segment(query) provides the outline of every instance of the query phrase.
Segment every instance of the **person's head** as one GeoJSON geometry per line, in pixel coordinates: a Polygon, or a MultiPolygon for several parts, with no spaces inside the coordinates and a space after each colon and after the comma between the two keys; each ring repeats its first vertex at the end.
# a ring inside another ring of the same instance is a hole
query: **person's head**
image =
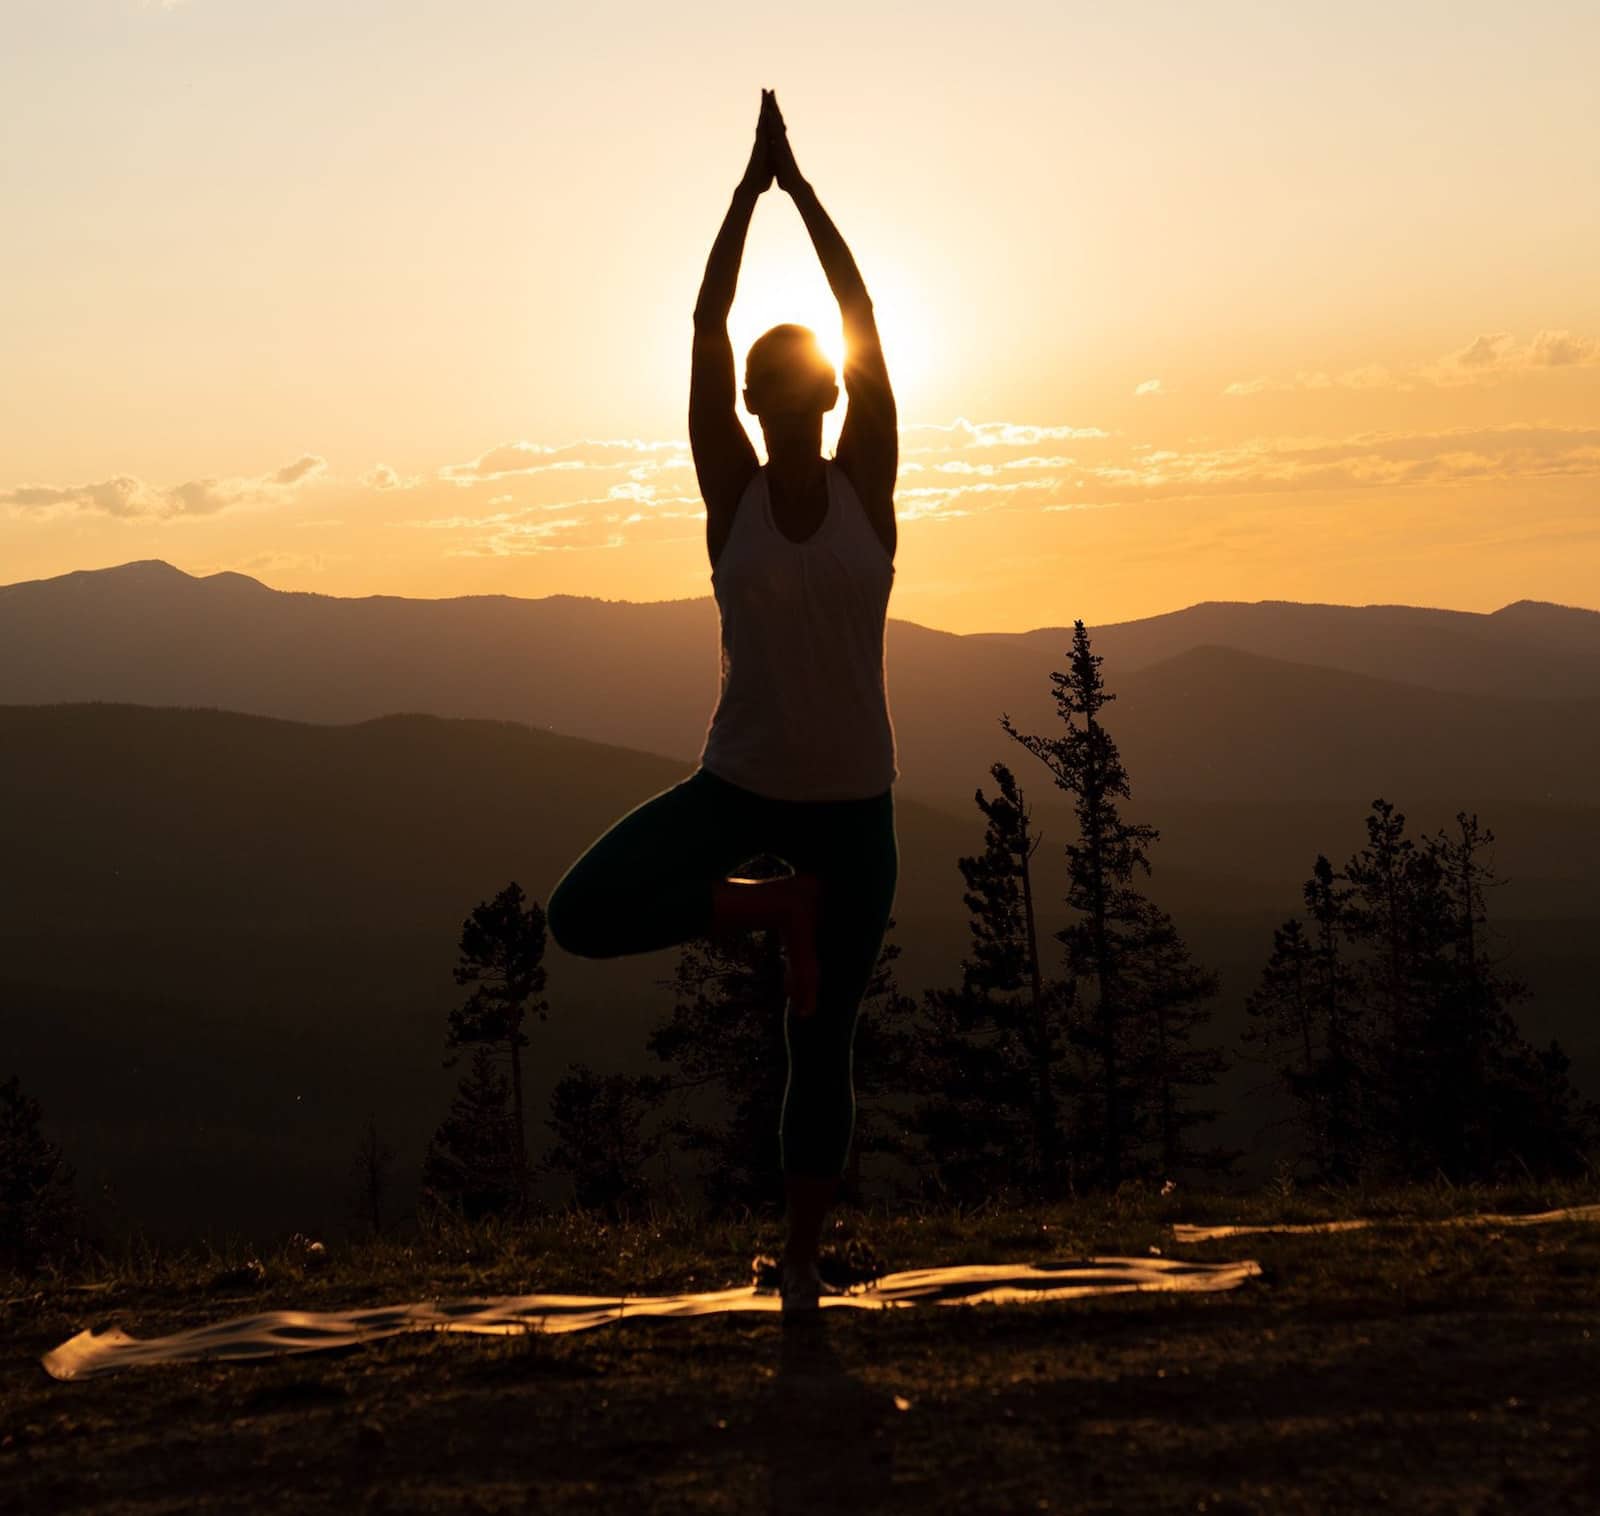
{"type": "Polygon", "coordinates": [[[758,337],[749,350],[746,361],[744,398],[747,409],[758,418],[765,434],[808,435],[813,432],[820,438],[822,416],[836,405],[839,393],[834,368],[818,343],[814,332],[804,326],[788,323],[777,325],[758,337]]]}

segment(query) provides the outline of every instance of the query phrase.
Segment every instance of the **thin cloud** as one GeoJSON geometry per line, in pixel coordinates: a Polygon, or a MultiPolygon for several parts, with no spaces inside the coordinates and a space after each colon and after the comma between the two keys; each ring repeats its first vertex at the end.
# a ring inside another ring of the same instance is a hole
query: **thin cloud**
{"type": "Polygon", "coordinates": [[[379,462],[359,481],[367,489],[383,491],[411,489],[421,483],[420,476],[401,476],[391,466],[379,462]]]}
{"type": "MultiPolygon", "coordinates": [[[[527,479],[534,497],[513,507],[509,497],[495,495],[481,511],[445,511],[386,523],[462,537],[451,553],[494,556],[618,547],[635,543],[688,540],[700,536],[704,507],[697,494],[683,493],[692,459],[684,442],[645,442],[595,438],[557,445],[526,439],[497,445],[468,463],[444,465],[436,475],[447,486],[471,490],[527,479]],[[598,492],[593,485],[574,491],[563,489],[561,467],[578,470],[577,478],[592,479],[594,470],[614,471],[621,476],[598,492]]],[[[897,500],[902,520],[948,518],[992,510],[1034,508],[1038,499],[1073,488],[1060,474],[1077,468],[1077,458],[1047,446],[1067,439],[1093,451],[1110,445],[1111,433],[1096,426],[975,421],[962,417],[948,424],[912,423],[902,428],[903,477],[897,500]]]]}
{"type": "Polygon", "coordinates": [[[468,463],[444,465],[438,472],[440,478],[465,486],[517,475],[551,471],[634,467],[641,455],[674,455],[687,453],[687,442],[625,439],[600,439],[575,442],[558,447],[524,441],[501,443],[468,463]]]}
{"type": "Polygon", "coordinates": [[[1298,370],[1293,375],[1273,377],[1261,376],[1233,382],[1224,387],[1223,394],[1230,396],[1249,396],[1265,392],[1318,391],[1335,389],[1354,390],[1392,389],[1407,392],[1415,388],[1415,382],[1403,375],[1397,375],[1383,365],[1366,365],[1334,373],[1317,370],[1298,370]]]}
{"type": "Polygon", "coordinates": [[[1369,433],[1338,439],[1260,439],[1234,447],[1144,456],[1127,464],[1107,464],[1084,469],[1081,484],[1101,497],[1127,501],[1336,489],[1394,488],[1426,484],[1600,474],[1600,428],[1562,427],[1521,424],[1490,428],[1464,428],[1415,433],[1369,433]]]}
{"type": "MultiPolygon", "coordinates": [[[[1195,439],[1175,447],[1133,440],[1097,427],[962,420],[947,425],[913,424],[903,429],[907,450],[895,499],[902,521],[934,521],[1009,511],[1046,512],[1120,508],[1153,502],[1569,477],[1600,477],[1600,427],[1564,427],[1538,423],[1340,436],[1261,436],[1223,445],[1195,439]],[[1071,438],[1071,454],[1049,442],[1071,438]]],[[[472,463],[406,479],[385,463],[346,485],[421,507],[376,525],[434,533],[447,555],[503,557],[548,552],[580,552],[696,541],[703,532],[704,508],[692,481],[687,443],[603,440],[557,444],[522,441],[492,448],[472,463]],[[573,472],[548,470],[552,461],[579,465],[573,472]]],[[[355,519],[326,495],[332,481],[321,458],[308,453],[265,475],[194,479],[163,489],[126,474],[80,485],[22,484],[0,493],[0,502],[14,511],[66,516],[81,510],[132,521],[212,517],[244,505],[286,502],[308,488],[335,511],[309,526],[355,519]]],[[[1548,333],[1529,348],[1548,369],[1586,360],[1587,348],[1570,334],[1548,333]]],[[[1492,341],[1495,363],[1508,360],[1492,341]]]]}
{"type": "Polygon", "coordinates": [[[202,477],[167,487],[155,487],[133,476],[119,475],[100,482],[65,486],[26,484],[0,491],[0,502],[16,511],[54,515],[83,511],[124,519],[173,519],[212,516],[240,506],[286,502],[298,489],[325,473],[325,460],[315,455],[306,454],[270,474],[244,477],[202,477]]]}
{"type": "Polygon", "coordinates": [[[47,511],[58,506],[94,511],[116,517],[159,514],[160,497],[138,478],[122,475],[97,483],[64,487],[24,485],[0,493],[0,501],[22,510],[47,511]]]}
{"type": "MultiPolygon", "coordinates": [[[[1399,489],[1430,484],[1493,481],[1560,475],[1600,475],[1600,430],[1523,424],[1423,432],[1367,433],[1341,437],[1267,436],[1229,445],[1169,447],[1119,438],[1099,427],[959,421],[947,425],[913,424],[901,430],[915,456],[904,459],[895,503],[902,522],[932,522],[1000,512],[1052,512],[1115,509],[1149,502],[1337,490],[1399,489]],[[1039,447],[1040,438],[1075,438],[1073,453],[1039,447]]],[[[681,444],[630,456],[624,477],[606,487],[545,495],[562,476],[545,476],[537,499],[519,501],[497,492],[477,511],[446,511],[388,525],[440,532],[452,539],[452,555],[495,556],[584,551],[688,540],[698,535],[704,512],[698,494],[683,492],[686,454],[681,444]]],[[[548,458],[583,446],[550,447],[527,442],[516,456],[548,458]]]]}
{"type": "Polygon", "coordinates": [[[1421,432],[1365,433],[1342,437],[1267,437],[1219,447],[1157,448],[1143,443],[1088,457],[1057,457],[1009,460],[1005,468],[955,456],[918,463],[896,492],[897,513],[907,521],[1002,510],[1062,511],[1135,505],[1145,502],[1335,490],[1400,489],[1431,484],[1505,481],[1539,477],[1600,475],[1600,429],[1525,424],[1421,432]]]}
{"type": "Polygon", "coordinates": [[[525,442],[513,442],[494,447],[469,463],[443,466],[439,471],[439,477],[449,480],[473,483],[530,471],[541,466],[548,455],[556,449],[525,442]]]}
{"type": "MultiPolygon", "coordinates": [[[[703,536],[703,505],[698,496],[662,492],[662,485],[631,477],[610,487],[606,494],[534,504],[517,504],[511,495],[497,494],[486,501],[489,510],[387,521],[383,525],[457,535],[462,539],[444,550],[444,557],[511,557],[553,552],[611,550],[645,542],[654,544],[703,536]]],[[[665,473],[672,464],[663,456],[655,466],[665,473]]]]}
{"type": "Polygon", "coordinates": [[[903,446],[903,452],[914,453],[949,450],[952,444],[986,448],[1034,445],[1049,440],[1106,439],[1109,433],[1097,427],[1023,425],[1005,422],[974,423],[964,418],[958,418],[949,425],[923,423],[901,426],[902,439],[919,438],[924,440],[903,446]]]}
{"type": "Polygon", "coordinates": [[[1158,378],[1152,378],[1141,382],[1135,387],[1133,392],[1135,396],[1143,396],[1157,394],[1162,392],[1162,381],[1158,378]]]}
{"type": "Polygon", "coordinates": [[[314,455],[306,454],[277,471],[272,477],[275,484],[291,486],[324,471],[327,467],[324,459],[314,455]]]}
{"type": "Polygon", "coordinates": [[[1266,392],[1377,389],[1411,392],[1422,386],[1445,388],[1498,382],[1542,369],[1600,365],[1600,340],[1583,337],[1564,330],[1540,330],[1525,344],[1518,344],[1513,334],[1504,331],[1481,333],[1460,347],[1435,360],[1397,372],[1376,364],[1333,373],[1317,370],[1300,370],[1288,376],[1257,376],[1230,382],[1221,392],[1228,397],[1248,397],[1266,392]]]}
{"type": "Polygon", "coordinates": [[[1541,330],[1530,343],[1526,356],[1529,367],[1555,367],[1600,364],[1600,340],[1575,337],[1568,331],[1547,331],[1541,330]]]}
{"type": "Polygon", "coordinates": [[[1462,348],[1422,370],[1425,379],[1439,386],[1491,383],[1524,375],[1539,369],[1584,366],[1600,362],[1600,343],[1562,331],[1540,330],[1526,345],[1518,345],[1510,333],[1500,332],[1479,335],[1462,348]]]}
{"type": "Polygon", "coordinates": [[[1445,361],[1461,368],[1483,369],[1495,366],[1510,347],[1513,339],[1510,333],[1501,332],[1478,336],[1464,348],[1448,357],[1445,361]]]}

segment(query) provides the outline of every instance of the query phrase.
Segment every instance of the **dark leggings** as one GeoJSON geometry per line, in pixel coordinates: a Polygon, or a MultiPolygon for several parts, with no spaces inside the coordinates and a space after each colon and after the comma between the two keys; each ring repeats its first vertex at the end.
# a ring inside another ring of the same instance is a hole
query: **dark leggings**
{"type": "Polygon", "coordinates": [[[757,855],[771,855],[821,879],[816,1012],[808,1018],[785,1017],[788,1075],[780,1121],[783,1172],[796,1177],[837,1178],[845,1167],[855,1116],[851,1055],[860,1002],[881,948],[897,884],[898,856],[892,789],[870,798],[838,801],[788,801],[766,798],[700,768],[623,815],[568,868],[547,900],[547,927],[554,941],[568,952],[595,959],[657,950],[707,935],[711,927],[713,883],[757,855]]]}

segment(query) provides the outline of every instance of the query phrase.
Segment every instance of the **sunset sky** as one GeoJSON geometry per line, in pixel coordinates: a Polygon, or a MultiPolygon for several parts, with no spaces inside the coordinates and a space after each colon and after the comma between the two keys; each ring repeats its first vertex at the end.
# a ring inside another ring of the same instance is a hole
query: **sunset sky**
{"type": "MultiPolygon", "coordinates": [[[[0,0],[0,583],[159,557],[195,574],[237,569],[276,587],[342,595],[577,594],[646,601],[709,594],[702,511],[685,443],[690,319],[708,248],[748,154],[763,85],[776,89],[799,164],[852,247],[875,301],[901,409],[900,546],[891,615],[959,631],[1118,621],[1216,598],[1399,602],[1485,611],[1526,596],[1600,608],[1600,5],[1591,0],[1460,3],[870,4],[545,4],[502,0],[0,0]]],[[[838,316],[793,206],[775,186],[758,205],[732,323],[737,351],[775,321],[806,320],[837,350],[838,316]]]]}

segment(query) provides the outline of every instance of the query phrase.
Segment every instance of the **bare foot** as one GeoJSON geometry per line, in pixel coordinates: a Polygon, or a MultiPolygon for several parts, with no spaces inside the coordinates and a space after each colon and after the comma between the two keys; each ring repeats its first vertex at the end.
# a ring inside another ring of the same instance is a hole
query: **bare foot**
{"type": "Polygon", "coordinates": [[[780,930],[785,962],[785,989],[792,1013],[802,1019],[815,1012],[819,971],[816,953],[816,934],[820,911],[821,882],[817,875],[797,872],[790,880],[792,905],[788,921],[780,930]]]}

